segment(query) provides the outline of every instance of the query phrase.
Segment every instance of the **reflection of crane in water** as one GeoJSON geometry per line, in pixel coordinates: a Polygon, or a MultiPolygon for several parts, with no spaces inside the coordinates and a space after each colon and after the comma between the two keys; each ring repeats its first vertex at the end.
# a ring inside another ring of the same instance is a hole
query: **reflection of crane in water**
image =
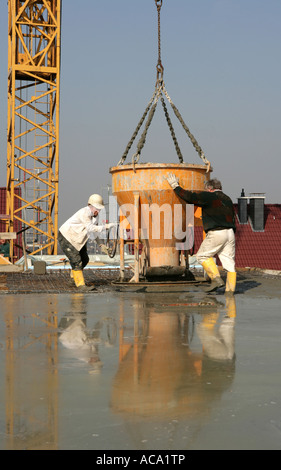
{"type": "Polygon", "coordinates": [[[133,333],[128,341],[126,326],[129,320],[126,316],[127,306],[124,298],[120,314],[121,324],[124,330],[120,332],[120,359],[119,368],[113,383],[111,405],[113,411],[121,415],[130,429],[130,434],[135,435],[139,444],[142,437],[148,436],[152,441],[158,433],[166,433],[169,427],[169,438],[176,438],[172,433],[183,426],[187,428],[186,434],[194,433],[192,426],[193,421],[197,423],[195,432],[207,421],[215,404],[232,383],[235,372],[234,331],[236,311],[235,298],[228,298],[225,308],[208,298],[209,305],[194,307],[186,307],[187,302],[182,302],[183,308],[178,301],[176,308],[172,299],[165,293],[165,305],[162,298],[153,296],[153,304],[149,296],[143,298],[139,296],[134,298],[134,318],[133,333]],[[222,309],[225,315],[221,320],[222,309]],[[153,431],[153,423],[157,432],[153,431]]]}
{"type": "Polygon", "coordinates": [[[44,307],[40,305],[40,314],[36,313],[38,307],[37,300],[33,303],[29,296],[26,301],[16,296],[8,296],[4,303],[3,312],[6,327],[5,370],[5,380],[3,384],[3,390],[5,385],[6,427],[5,449],[10,450],[20,450],[24,449],[37,450],[57,450],[59,443],[59,393],[60,387],[58,366],[62,352],[59,346],[59,341],[63,338],[62,344],[72,347],[70,354],[74,365],[78,365],[80,360],[87,362],[86,369],[90,374],[100,370],[102,365],[99,356],[98,345],[112,346],[116,343],[117,329],[115,321],[109,317],[102,318],[90,329],[87,324],[87,312],[89,308],[86,297],[82,294],[73,294],[70,299],[69,313],[65,314],[58,323],[58,312],[59,296],[53,295],[51,301],[45,303],[44,307]],[[19,315],[15,314],[19,308],[19,315]]]}
{"type": "Polygon", "coordinates": [[[15,316],[17,296],[8,296],[5,315],[6,331],[6,373],[5,377],[6,405],[6,450],[28,449],[37,450],[43,449],[56,450],[58,442],[58,376],[56,366],[58,360],[56,296],[54,296],[52,302],[48,303],[46,314],[38,316],[35,312],[28,315],[15,316]],[[39,352],[41,356],[40,368],[36,367],[37,362],[33,360],[39,352]],[[19,339],[19,331],[21,331],[21,336],[19,339]]]}

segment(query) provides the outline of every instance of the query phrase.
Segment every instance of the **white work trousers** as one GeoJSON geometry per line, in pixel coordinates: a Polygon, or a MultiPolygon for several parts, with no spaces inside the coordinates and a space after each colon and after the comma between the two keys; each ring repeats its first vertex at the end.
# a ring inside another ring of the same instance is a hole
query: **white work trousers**
{"type": "Polygon", "coordinates": [[[222,230],[218,230],[210,231],[206,234],[206,237],[203,241],[196,255],[198,262],[201,263],[211,257],[218,255],[224,269],[229,272],[235,272],[235,235],[233,229],[226,229],[222,230]]]}

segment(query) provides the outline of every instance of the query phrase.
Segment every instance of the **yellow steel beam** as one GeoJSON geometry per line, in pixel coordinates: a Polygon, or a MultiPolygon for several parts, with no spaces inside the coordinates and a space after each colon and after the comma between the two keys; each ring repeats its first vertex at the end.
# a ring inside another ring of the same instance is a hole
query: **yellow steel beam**
{"type": "MultiPolygon", "coordinates": [[[[57,254],[58,210],[59,170],[59,122],[60,82],[61,0],[8,0],[8,88],[7,163],[7,214],[11,217],[7,222],[7,231],[14,232],[17,223],[17,230],[23,233],[25,238],[22,242],[31,254],[38,252],[38,234],[40,234],[40,251],[46,254],[57,254]],[[46,214],[43,219],[34,223],[39,214],[46,214]]],[[[12,262],[15,261],[13,240],[10,253],[12,262]]],[[[20,237],[14,244],[20,246],[20,237]]]]}

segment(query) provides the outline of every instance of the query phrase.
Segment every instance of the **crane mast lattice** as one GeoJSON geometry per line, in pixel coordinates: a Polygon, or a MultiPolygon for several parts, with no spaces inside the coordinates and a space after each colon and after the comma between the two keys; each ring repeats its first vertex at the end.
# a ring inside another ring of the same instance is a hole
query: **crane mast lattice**
{"type": "Polygon", "coordinates": [[[13,231],[16,222],[21,224],[21,235],[15,242],[11,241],[11,258],[13,255],[14,243],[25,245],[29,254],[57,254],[58,208],[59,162],[59,114],[60,92],[60,40],[61,18],[61,0],[8,0],[8,115],[7,138],[7,214],[9,215],[8,230],[13,231]]]}

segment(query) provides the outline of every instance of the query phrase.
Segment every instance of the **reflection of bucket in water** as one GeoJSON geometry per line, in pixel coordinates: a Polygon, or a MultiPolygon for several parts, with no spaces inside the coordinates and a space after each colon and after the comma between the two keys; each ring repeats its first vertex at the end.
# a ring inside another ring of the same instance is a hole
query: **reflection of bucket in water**
{"type": "MultiPolygon", "coordinates": [[[[207,358],[202,350],[192,351],[189,345],[183,343],[179,316],[174,313],[155,313],[152,308],[143,325],[143,337],[140,331],[135,332],[135,342],[121,357],[119,367],[112,386],[111,406],[114,412],[127,416],[135,415],[144,418],[172,418],[179,419],[197,416],[208,416],[214,400],[218,399],[227,388],[233,380],[234,362],[228,361],[221,363],[219,367],[207,358]]],[[[187,315],[185,319],[188,323],[191,318],[187,315]]]]}

